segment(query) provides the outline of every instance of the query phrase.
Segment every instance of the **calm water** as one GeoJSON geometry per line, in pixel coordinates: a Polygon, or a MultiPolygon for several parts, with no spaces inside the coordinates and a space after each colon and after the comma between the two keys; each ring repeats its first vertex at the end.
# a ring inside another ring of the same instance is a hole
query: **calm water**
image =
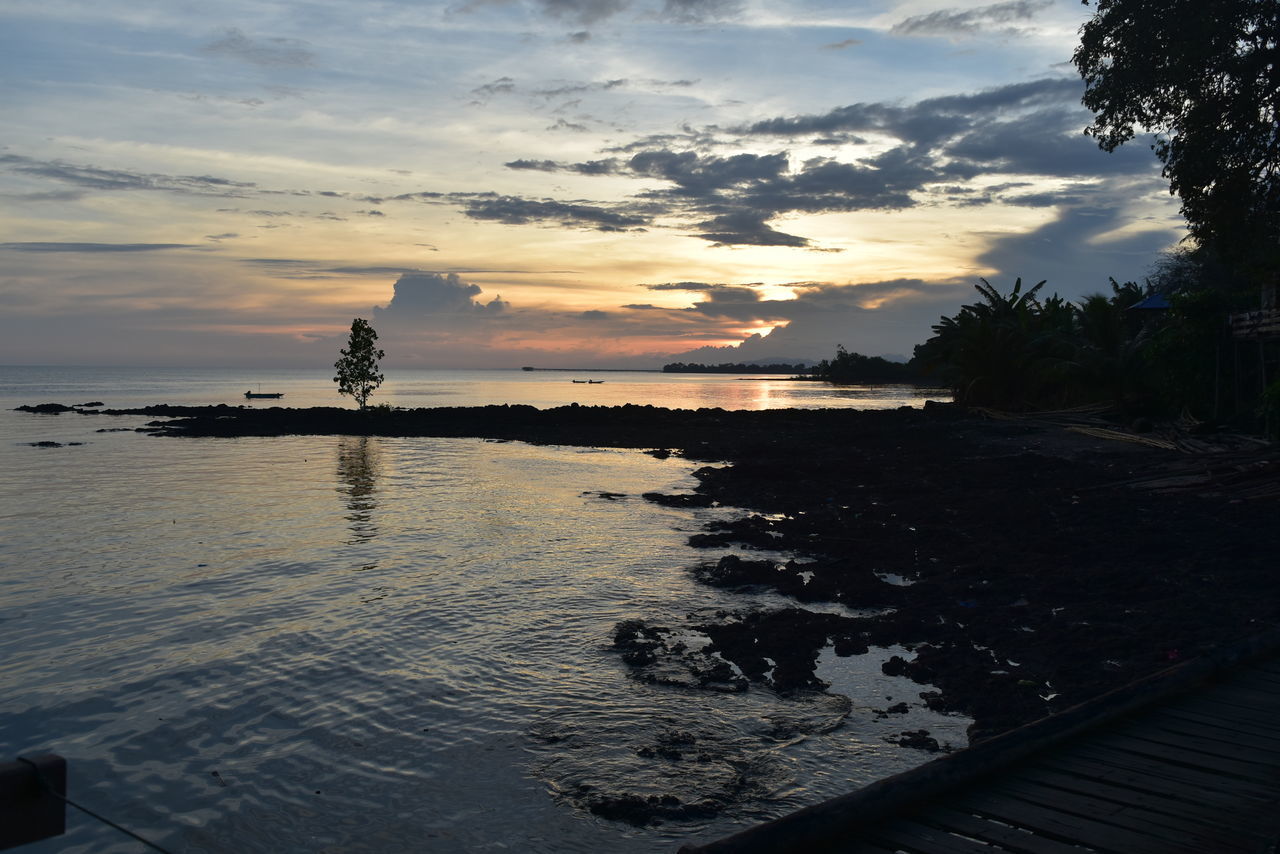
{"type": "MultiPolygon", "coordinates": [[[[735,606],[788,604],[778,596],[728,594],[693,583],[685,568],[717,554],[688,548],[685,541],[704,522],[734,509],[673,510],[642,501],[641,491],[689,491],[693,465],[632,452],[462,440],[307,437],[264,439],[166,439],[97,429],[135,426],[146,419],[12,413],[20,403],[104,401],[109,407],[161,402],[234,403],[246,387],[285,392],[290,406],[337,403],[328,374],[44,369],[0,369],[0,755],[57,752],[71,759],[72,796],[177,852],[426,851],[670,851],[692,835],[711,838],[841,792],[930,758],[883,742],[885,735],[922,726],[959,745],[967,720],[934,717],[922,708],[884,722],[870,712],[923,690],[878,673],[884,652],[854,660],[824,654],[820,673],[834,684],[826,695],[787,699],[762,689],[728,695],[636,683],[610,648],[612,626],[630,617],[677,624],[688,614],[735,606]],[[571,796],[583,784],[604,792],[727,798],[729,807],[713,820],[640,829],[591,816],[571,796]],[[701,764],[651,755],[672,732],[691,733],[714,758],[701,764]],[[780,743],[774,734],[780,718],[803,735],[780,743]]],[[[789,381],[609,373],[603,385],[571,385],[572,375],[538,372],[424,372],[391,378],[375,399],[399,405],[647,403],[677,406],[893,406],[920,401],[904,390],[871,394],[789,381]]],[[[23,851],[134,852],[140,845],[73,812],[68,836],[23,851]]]]}

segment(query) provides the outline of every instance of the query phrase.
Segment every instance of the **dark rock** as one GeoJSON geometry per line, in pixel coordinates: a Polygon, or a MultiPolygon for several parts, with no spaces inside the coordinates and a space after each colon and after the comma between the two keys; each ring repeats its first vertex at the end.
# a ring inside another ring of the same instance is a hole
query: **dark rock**
{"type": "Polygon", "coordinates": [[[641,495],[644,499],[657,504],[668,507],[699,508],[712,506],[713,500],[708,496],[697,494],[664,494],[653,492],[648,492],[641,495]]]}
{"type": "Polygon", "coordinates": [[[935,738],[931,736],[927,730],[921,729],[913,731],[905,731],[896,736],[887,736],[886,741],[900,746],[923,750],[929,752],[938,752],[944,749],[935,738]]]}
{"type": "Polygon", "coordinates": [[[45,403],[37,405],[22,405],[15,408],[15,411],[19,411],[42,414],[56,414],[64,412],[75,411],[73,407],[55,403],[45,403]]]}

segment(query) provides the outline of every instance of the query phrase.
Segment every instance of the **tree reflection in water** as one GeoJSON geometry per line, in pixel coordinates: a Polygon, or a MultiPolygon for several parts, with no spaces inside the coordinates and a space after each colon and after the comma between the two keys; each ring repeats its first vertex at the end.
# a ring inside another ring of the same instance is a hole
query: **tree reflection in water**
{"type": "Polygon", "coordinates": [[[337,475],[340,482],[336,490],[346,496],[347,517],[352,536],[345,544],[352,545],[367,541],[377,535],[378,529],[371,512],[376,508],[376,481],[378,474],[378,465],[376,439],[368,436],[344,436],[339,439],[337,450],[337,475]]]}

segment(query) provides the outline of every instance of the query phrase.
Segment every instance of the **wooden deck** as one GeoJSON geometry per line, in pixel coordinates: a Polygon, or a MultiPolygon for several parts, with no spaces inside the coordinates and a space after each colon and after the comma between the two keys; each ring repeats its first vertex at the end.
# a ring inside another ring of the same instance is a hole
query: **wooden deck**
{"type": "Polygon", "coordinates": [[[1272,656],[1243,665],[1182,667],[1076,713],[1075,720],[1041,722],[857,792],[704,846],[685,846],[681,852],[840,852],[844,854],[1143,854],[1276,854],[1280,830],[1280,659],[1272,656]]]}

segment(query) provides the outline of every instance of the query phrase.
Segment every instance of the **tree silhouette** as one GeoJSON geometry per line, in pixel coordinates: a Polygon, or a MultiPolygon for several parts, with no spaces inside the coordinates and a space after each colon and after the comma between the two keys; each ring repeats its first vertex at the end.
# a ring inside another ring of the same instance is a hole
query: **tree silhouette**
{"type": "Polygon", "coordinates": [[[1280,2],[1266,0],[1095,0],[1095,16],[1081,28],[1081,41],[1072,59],[1087,85],[1083,103],[1096,114],[1094,122],[1087,130],[1109,152],[1133,138],[1138,129],[1157,132],[1154,149],[1196,240],[1251,268],[1273,271],[1280,265],[1280,86],[1280,2]]]}
{"type": "Polygon", "coordinates": [[[385,378],[379,371],[378,361],[385,356],[384,351],[376,348],[377,334],[365,319],[355,318],[352,323],[348,347],[340,351],[340,357],[335,364],[336,375],[333,380],[338,384],[340,394],[353,396],[361,410],[365,410],[368,399],[385,378]]]}

